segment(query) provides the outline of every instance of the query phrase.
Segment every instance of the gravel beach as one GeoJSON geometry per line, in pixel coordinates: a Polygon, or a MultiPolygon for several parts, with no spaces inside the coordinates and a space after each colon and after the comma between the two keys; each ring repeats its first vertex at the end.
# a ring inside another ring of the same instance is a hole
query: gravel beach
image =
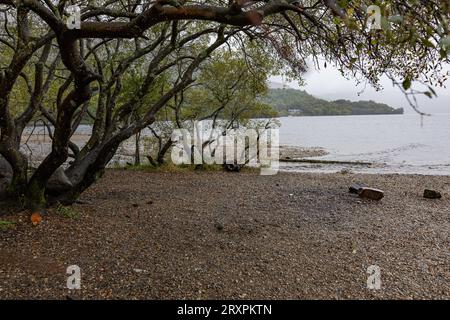
{"type": "Polygon", "coordinates": [[[450,177],[425,176],[292,173],[280,173],[274,176],[262,176],[254,172],[233,173],[215,172],[142,172],[126,170],[108,170],[106,176],[80,197],[82,202],[72,207],[80,215],[74,219],[63,216],[54,209],[47,213],[39,225],[33,227],[27,212],[13,214],[0,202],[0,220],[15,222],[15,227],[0,231],[0,298],[65,299],[380,299],[450,299],[450,177]],[[364,200],[347,192],[352,182],[360,182],[385,191],[385,198],[379,202],[364,200]],[[81,290],[67,290],[66,267],[77,264],[81,269],[81,290]],[[381,269],[381,290],[367,289],[367,268],[373,264],[381,269]],[[443,199],[427,200],[422,197],[425,187],[441,191],[443,199]]]}

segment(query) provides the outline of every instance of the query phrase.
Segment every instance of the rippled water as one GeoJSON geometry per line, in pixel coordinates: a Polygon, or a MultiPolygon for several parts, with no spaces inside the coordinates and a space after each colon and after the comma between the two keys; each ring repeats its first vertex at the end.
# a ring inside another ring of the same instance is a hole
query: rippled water
{"type": "MultiPolygon", "coordinates": [[[[330,153],[326,156],[317,158],[327,160],[373,162],[374,166],[351,166],[352,170],[356,172],[379,173],[409,173],[443,175],[450,175],[450,114],[436,114],[421,120],[421,116],[414,114],[407,115],[351,116],[314,117],[291,117],[281,118],[280,139],[281,145],[286,145],[308,147],[322,147],[330,153]]],[[[290,164],[285,167],[290,170],[305,171],[317,171],[334,172],[348,166],[336,165],[305,164],[297,165],[290,164]]]]}

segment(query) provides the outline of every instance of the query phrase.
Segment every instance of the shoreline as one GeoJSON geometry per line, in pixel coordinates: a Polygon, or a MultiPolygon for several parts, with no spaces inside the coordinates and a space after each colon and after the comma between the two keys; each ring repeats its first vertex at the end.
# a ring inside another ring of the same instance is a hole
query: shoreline
{"type": "MultiPolygon", "coordinates": [[[[288,145],[280,145],[280,172],[302,172],[333,174],[343,171],[366,174],[413,174],[436,176],[450,176],[450,165],[434,165],[412,166],[396,164],[396,165],[356,159],[347,161],[343,160],[339,157],[335,159],[329,158],[329,152],[325,149],[321,147],[307,147],[288,145]],[[304,160],[299,163],[298,159],[304,160]]],[[[42,161],[51,148],[50,140],[47,136],[44,141],[44,135],[38,135],[31,138],[29,147],[33,150],[33,159],[29,162],[35,166],[42,161]]],[[[134,161],[134,138],[129,139],[119,149],[117,153],[108,165],[109,168],[114,168],[134,161]]],[[[83,146],[90,136],[85,134],[80,135],[75,135],[73,140],[79,147],[83,146]]],[[[141,146],[141,158],[144,159],[146,154],[144,146],[141,146]]],[[[25,136],[23,142],[29,137],[25,136]]],[[[23,152],[29,152],[25,148],[23,152]]]]}
{"type": "Polygon", "coordinates": [[[17,222],[15,227],[0,234],[0,298],[67,299],[213,299],[450,299],[448,270],[450,177],[403,175],[378,175],[302,173],[280,173],[274,176],[260,176],[257,172],[227,173],[216,171],[151,172],[117,169],[109,169],[104,177],[81,197],[82,202],[71,207],[80,215],[76,218],[66,218],[52,209],[38,226],[32,226],[27,213],[2,215],[0,219],[17,222]],[[385,198],[379,202],[367,201],[348,193],[348,188],[354,181],[385,190],[385,198]],[[82,274],[82,290],[66,290],[66,266],[79,264],[82,274]],[[372,265],[381,266],[382,290],[366,289],[367,268],[372,265]],[[422,198],[423,188],[433,188],[443,192],[443,200],[427,200],[422,198]]]}
{"type": "Polygon", "coordinates": [[[313,169],[297,170],[292,168],[288,169],[283,169],[283,166],[280,166],[279,172],[287,173],[300,174],[304,173],[307,174],[321,174],[328,175],[339,174],[370,175],[393,176],[410,176],[433,177],[450,177],[450,172],[438,173],[434,173],[426,172],[428,173],[408,172],[381,171],[359,171],[355,170],[355,167],[333,168],[328,170],[322,169],[313,169]]]}

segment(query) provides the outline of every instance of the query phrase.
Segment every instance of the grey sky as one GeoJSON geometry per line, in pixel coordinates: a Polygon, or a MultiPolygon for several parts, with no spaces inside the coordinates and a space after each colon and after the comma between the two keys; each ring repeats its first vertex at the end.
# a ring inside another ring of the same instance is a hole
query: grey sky
{"type": "MultiPolygon", "coordinates": [[[[363,84],[357,87],[355,81],[345,79],[336,68],[328,66],[328,68],[319,71],[313,70],[304,75],[306,82],[306,86],[300,88],[297,82],[283,82],[287,85],[292,88],[305,90],[309,93],[317,97],[329,100],[346,99],[354,101],[361,100],[371,100],[388,104],[393,107],[398,108],[403,107],[406,113],[412,113],[414,112],[399,89],[393,86],[390,80],[386,78],[382,80],[383,91],[378,92],[372,87],[367,87],[364,92],[359,95],[358,94],[363,88],[363,84]]],[[[450,88],[437,89],[438,98],[430,99],[424,96],[419,96],[419,102],[422,110],[427,113],[450,113],[450,88]]],[[[272,77],[271,81],[279,83],[283,83],[282,77],[272,77]]],[[[449,80],[446,87],[450,86],[449,80]]]]}

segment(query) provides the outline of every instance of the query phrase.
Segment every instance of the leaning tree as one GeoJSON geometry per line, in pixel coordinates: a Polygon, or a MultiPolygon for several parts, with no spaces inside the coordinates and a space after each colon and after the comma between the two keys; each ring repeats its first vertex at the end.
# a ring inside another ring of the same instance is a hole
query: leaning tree
{"type": "Polygon", "coordinates": [[[198,69],[215,50],[227,44],[230,51],[239,50],[246,54],[246,44],[261,46],[263,54],[279,58],[285,66],[280,72],[299,78],[312,60],[317,68],[328,62],[338,67],[344,75],[365,81],[378,88],[380,76],[387,75],[409,95],[415,81],[425,84],[427,89],[423,93],[430,96],[434,94],[433,86],[442,85],[445,80],[442,70],[448,60],[449,42],[449,2],[436,0],[419,1],[327,0],[269,0],[259,1],[237,0],[126,0],[69,0],[0,0],[0,54],[0,124],[1,128],[0,153],[12,168],[12,178],[7,189],[9,197],[22,197],[30,208],[37,209],[55,202],[70,203],[98,179],[122,142],[153,123],[159,111],[179,93],[195,82],[198,69]],[[30,170],[27,158],[20,149],[22,135],[27,124],[39,118],[51,129],[52,148],[35,170],[30,170]],[[71,139],[82,120],[91,117],[94,123],[91,138],[81,149],[71,139]],[[49,187],[49,179],[63,166],[72,187],[60,190],[49,187]],[[67,23],[72,5],[79,6],[81,24],[67,23]],[[135,92],[131,95],[122,90],[125,80],[131,77],[135,82],[135,92]],[[170,76],[171,87],[159,85],[170,76]],[[379,22],[367,27],[367,20],[379,22]]]}

